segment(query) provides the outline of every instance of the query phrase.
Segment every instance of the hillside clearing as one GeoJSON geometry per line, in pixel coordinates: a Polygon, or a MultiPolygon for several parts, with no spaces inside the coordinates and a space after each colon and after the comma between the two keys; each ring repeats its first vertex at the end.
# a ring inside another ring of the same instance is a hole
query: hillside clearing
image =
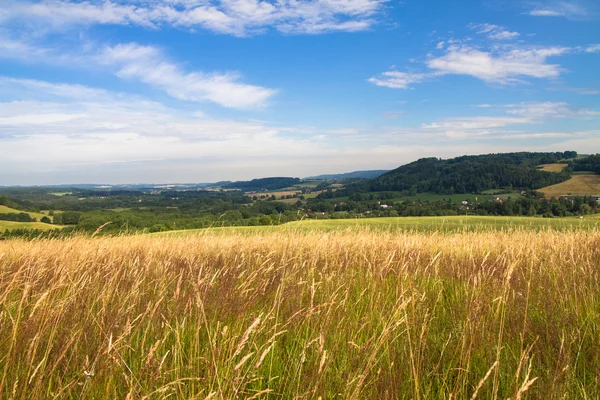
{"type": "Polygon", "coordinates": [[[539,169],[543,171],[552,172],[561,172],[569,165],[565,163],[554,163],[552,164],[542,164],[537,167],[539,169]]]}
{"type": "Polygon", "coordinates": [[[558,197],[564,195],[600,195],[600,175],[593,174],[578,174],[574,175],[567,181],[539,189],[538,191],[543,193],[547,197],[558,197]]]}

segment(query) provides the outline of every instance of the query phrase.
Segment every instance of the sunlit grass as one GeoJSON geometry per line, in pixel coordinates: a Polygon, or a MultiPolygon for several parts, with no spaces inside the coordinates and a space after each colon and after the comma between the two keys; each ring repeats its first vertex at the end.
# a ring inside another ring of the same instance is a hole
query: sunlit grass
{"type": "Polygon", "coordinates": [[[462,232],[368,230],[360,227],[325,232],[289,230],[179,236],[141,236],[0,242],[0,398],[271,398],[429,399],[434,398],[600,398],[600,230],[561,230],[483,229],[462,232]]]}

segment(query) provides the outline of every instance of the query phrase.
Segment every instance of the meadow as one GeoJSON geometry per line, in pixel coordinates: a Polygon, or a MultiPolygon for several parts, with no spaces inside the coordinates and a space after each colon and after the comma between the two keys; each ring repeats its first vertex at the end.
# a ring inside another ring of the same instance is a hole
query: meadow
{"type": "Polygon", "coordinates": [[[151,235],[112,237],[76,237],[62,240],[0,241],[0,398],[259,399],[313,399],[572,398],[600,398],[600,230],[590,225],[585,229],[574,227],[567,229],[508,227],[501,229],[483,226],[470,230],[375,229],[358,226],[332,230],[305,229],[267,230],[241,233],[231,230],[225,234],[151,235]]]}
{"type": "Polygon", "coordinates": [[[526,229],[539,231],[548,229],[559,230],[590,229],[600,229],[600,220],[599,215],[589,215],[582,219],[576,217],[560,218],[525,217],[503,216],[482,216],[463,215],[459,216],[389,217],[344,219],[307,219],[289,222],[281,225],[258,226],[221,227],[216,224],[210,228],[168,231],[150,234],[156,236],[178,236],[214,234],[252,234],[296,231],[301,232],[324,232],[358,228],[364,230],[389,231],[389,232],[406,231],[459,232],[469,231],[492,230],[526,229]]]}
{"type": "MultiPolygon", "coordinates": [[[[52,230],[51,229],[63,228],[59,225],[53,225],[39,222],[40,219],[47,215],[42,213],[30,212],[25,212],[32,217],[37,219],[37,222],[24,222],[10,221],[0,220],[0,233],[6,230],[23,229],[52,230]]],[[[22,213],[25,211],[14,209],[0,204],[0,214],[5,213],[22,213]]],[[[47,216],[52,220],[54,218],[51,216],[47,216]]]]}
{"type": "Polygon", "coordinates": [[[539,189],[547,198],[554,197],[557,198],[564,195],[600,195],[600,175],[592,173],[575,173],[570,179],[564,182],[539,189]]]}
{"type": "Polygon", "coordinates": [[[30,230],[32,229],[41,230],[45,230],[45,231],[64,227],[60,225],[55,225],[38,222],[24,222],[8,221],[0,220],[0,232],[7,230],[22,229],[26,229],[30,230]]]}
{"type": "Polygon", "coordinates": [[[0,214],[7,213],[26,213],[30,215],[31,217],[35,218],[39,221],[40,219],[44,217],[48,217],[52,222],[54,216],[50,216],[46,213],[41,213],[26,211],[19,210],[5,206],[6,205],[0,205],[0,214]]]}

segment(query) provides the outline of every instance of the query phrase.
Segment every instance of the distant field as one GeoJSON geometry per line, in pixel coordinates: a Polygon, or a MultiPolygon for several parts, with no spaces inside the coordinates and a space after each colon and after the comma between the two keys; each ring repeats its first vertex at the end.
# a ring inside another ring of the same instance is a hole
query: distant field
{"type": "Polygon", "coordinates": [[[24,222],[6,221],[0,220],[0,232],[9,229],[9,230],[18,229],[33,229],[46,230],[62,228],[64,226],[48,224],[39,222],[24,222]]]}
{"type": "Polygon", "coordinates": [[[554,163],[552,164],[543,164],[537,167],[541,170],[549,172],[560,172],[564,170],[568,165],[569,164],[563,163],[554,163]]]}
{"type": "MultiPolygon", "coordinates": [[[[510,197],[514,199],[521,197],[520,193],[514,192],[507,193],[499,190],[495,190],[490,193],[484,194],[446,194],[422,193],[412,196],[404,196],[391,199],[381,200],[382,203],[390,204],[395,202],[408,201],[447,201],[449,200],[453,203],[459,203],[463,201],[480,201],[491,200],[497,198],[506,198],[510,197]]],[[[342,201],[343,202],[348,201],[350,197],[344,196],[346,197],[339,197],[328,199],[327,201],[335,203],[342,201]]]]}
{"type": "Polygon", "coordinates": [[[398,200],[410,200],[414,201],[418,200],[425,201],[435,201],[450,200],[454,203],[459,203],[462,201],[490,200],[498,197],[502,198],[506,198],[510,197],[514,199],[521,197],[520,193],[516,192],[509,193],[487,194],[447,194],[421,193],[417,195],[413,196],[407,196],[398,200]]]}
{"type": "Polygon", "coordinates": [[[63,196],[70,195],[73,193],[71,192],[53,192],[48,194],[56,196],[63,196]]]}
{"type": "Polygon", "coordinates": [[[442,217],[400,217],[378,218],[307,220],[292,222],[277,226],[214,227],[215,228],[174,231],[155,233],[150,235],[186,235],[220,233],[226,234],[231,233],[242,233],[254,234],[267,232],[296,231],[332,231],[350,229],[389,230],[444,231],[472,231],[494,229],[504,229],[519,228],[536,230],[549,228],[556,229],[568,229],[581,228],[585,229],[600,228],[600,219],[593,216],[587,216],[583,219],[575,218],[547,218],[525,217],[485,216],[446,216],[442,217]]]}
{"type": "Polygon", "coordinates": [[[572,178],[564,182],[539,189],[546,197],[558,197],[562,195],[600,195],[600,175],[592,174],[580,174],[572,176],[572,178]]]}
{"type": "Polygon", "coordinates": [[[296,194],[300,194],[302,192],[299,190],[285,190],[287,191],[283,191],[261,192],[257,192],[253,193],[249,192],[245,193],[245,195],[251,198],[255,196],[259,197],[265,195],[269,197],[275,195],[278,199],[282,196],[292,195],[296,194]]]}
{"type": "Polygon", "coordinates": [[[14,209],[3,205],[0,205],[0,214],[7,213],[26,213],[30,215],[31,217],[35,218],[39,221],[42,217],[46,216],[51,220],[53,220],[53,217],[42,213],[31,212],[14,209]]]}

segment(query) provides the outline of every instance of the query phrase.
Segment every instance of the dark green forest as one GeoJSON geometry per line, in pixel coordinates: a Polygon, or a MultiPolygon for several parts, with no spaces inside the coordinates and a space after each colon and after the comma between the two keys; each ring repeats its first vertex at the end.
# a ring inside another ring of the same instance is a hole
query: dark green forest
{"type": "Polygon", "coordinates": [[[531,153],[527,152],[465,156],[444,160],[436,158],[424,158],[400,167],[385,174],[373,180],[356,185],[353,189],[357,191],[410,191],[414,193],[421,193],[428,192],[440,194],[448,194],[479,193],[485,190],[509,188],[520,189],[537,189],[564,181],[570,178],[570,169],[557,173],[542,171],[535,167],[541,164],[557,163],[562,160],[576,157],[578,153],[569,151],[552,153],[531,153]]]}
{"type": "Polygon", "coordinates": [[[600,153],[595,155],[591,155],[587,157],[573,160],[570,164],[570,168],[574,171],[586,171],[593,172],[600,175],[600,153]]]}

